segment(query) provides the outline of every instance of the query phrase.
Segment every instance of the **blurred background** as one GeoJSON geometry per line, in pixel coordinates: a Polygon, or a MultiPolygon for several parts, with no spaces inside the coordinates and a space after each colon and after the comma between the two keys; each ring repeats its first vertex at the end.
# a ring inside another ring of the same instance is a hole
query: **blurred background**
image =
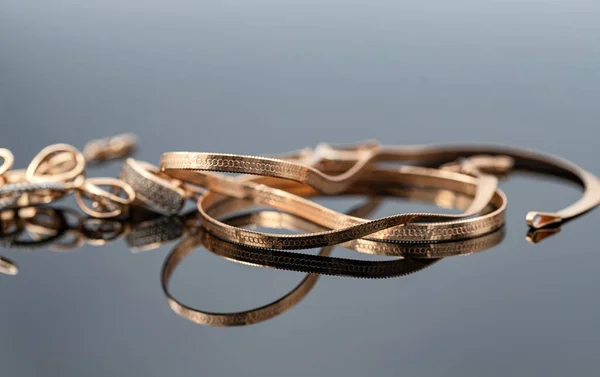
{"type": "MultiPolygon", "coordinates": [[[[174,150],[210,151],[250,154],[274,154],[327,142],[340,144],[375,138],[386,144],[472,142],[514,144],[556,153],[600,175],[598,148],[600,108],[600,4],[592,1],[372,1],[103,1],[89,2],[57,0],[31,2],[4,0],[0,3],[0,146],[12,149],[21,168],[45,145],[64,141],[80,148],[90,139],[131,131],[140,136],[139,158],[156,164],[162,152],[174,150]]],[[[73,253],[1,251],[22,267],[17,277],[0,276],[0,366],[3,376],[161,376],[302,375],[517,376],[557,376],[600,373],[598,357],[598,248],[595,238],[600,213],[594,212],[566,226],[561,233],[536,246],[526,242],[524,215],[529,209],[556,210],[579,198],[580,193],[570,185],[521,175],[511,178],[502,186],[510,197],[506,240],[492,250],[466,257],[448,258],[416,275],[390,280],[369,280],[323,277],[300,305],[272,320],[248,327],[214,328],[197,325],[171,312],[160,288],[159,268],[172,246],[133,255],[121,241],[102,248],[87,246],[73,253]]],[[[242,310],[266,304],[291,290],[304,275],[239,265],[200,250],[183,263],[173,281],[173,293],[189,305],[213,311],[242,310]]],[[[376,216],[432,207],[401,202],[385,207],[376,216]]],[[[334,209],[345,210],[350,201],[327,201],[334,209]]],[[[117,175],[117,164],[92,173],[117,175]]],[[[352,257],[352,252],[340,250],[333,255],[352,257]]]]}

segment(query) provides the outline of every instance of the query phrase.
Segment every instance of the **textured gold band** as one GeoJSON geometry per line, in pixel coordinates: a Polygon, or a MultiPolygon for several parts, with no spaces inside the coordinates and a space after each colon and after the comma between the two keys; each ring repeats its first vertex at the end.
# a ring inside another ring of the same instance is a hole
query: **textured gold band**
{"type": "MultiPolygon", "coordinates": [[[[201,231],[186,239],[176,246],[166,259],[161,274],[161,282],[170,307],[174,312],[195,323],[212,326],[237,326],[250,325],[270,319],[290,309],[304,298],[314,286],[320,274],[365,278],[385,278],[403,276],[422,270],[436,263],[440,259],[406,259],[377,262],[330,257],[333,247],[324,247],[318,255],[312,255],[251,248],[229,243],[201,231]],[[237,262],[257,266],[311,273],[301,283],[285,296],[267,305],[251,310],[229,313],[207,312],[187,306],[175,299],[169,289],[169,281],[175,270],[185,257],[199,247],[203,246],[217,255],[237,262]]],[[[435,249],[442,255],[471,253],[485,250],[498,244],[503,238],[504,232],[500,230],[483,237],[467,241],[428,245],[396,245],[410,254],[418,253],[424,255],[435,249]]],[[[248,225],[307,230],[303,220],[284,213],[268,211],[262,211],[248,215],[241,215],[227,220],[228,224],[244,227],[248,225]]],[[[375,201],[368,202],[351,213],[356,216],[364,216],[375,208],[379,202],[375,201]]],[[[229,199],[226,205],[243,206],[239,201],[229,199]]]]}
{"type": "MultiPolygon", "coordinates": [[[[369,239],[404,242],[422,241],[426,242],[465,239],[490,232],[502,225],[505,197],[496,190],[497,178],[475,171],[480,180],[453,172],[413,167],[404,167],[397,172],[388,171],[385,178],[382,170],[373,182],[383,179],[389,183],[391,176],[403,177],[396,184],[416,186],[455,188],[459,192],[466,192],[476,197],[471,206],[461,215],[415,214],[405,214],[372,221],[345,216],[288,192],[295,183],[269,178],[274,176],[312,184],[313,188],[321,189],[334,177],[343,177],[346,190],[359,178],[374,177],[374,167],[363,162],[374,158],[373,148],[364,149],[358,148],[351,153],[355,157],[357,149],[361,158],[358,162],[324,165],[321,171],[294,161],[301,159],[293,154],[287,156],[291,161],[284,161],[278,170],[277,159],[265,158],[267,165],[256,164],[253,156],[248,164],[243,163],[244,155],[232,162],[214,163],[229,172],[231,165],[238,172],[258,173],[262,170],[267,177],[245,180],[236,179],[193,169],[192,159],[199,154],[166,153],[161,161],[161,170],[176,179],[200,186],[210,191],[198,200],[199,211],[209,231],[227,240],[245,245],[286,250],[311,248],[337,244],[377,233],[369,239]],[[232,197],[251,200],[255,202],[289,212],[317,223],[331,230],[305,235],[275,235],[231,227],[213,218],[206,210],[218,197],[211,196],[211,193],[220,193],[232,197]],[[451,221],[479,214],[493,198],[496,203],[502,202],[496,214],[486,217],[453,222],[451,221]],[[427,225],[421,224],[404,229],[400,226],[417,221],[439,222],[427,225]],[[353,170],[353,176],[347,173],[353,170]]],[[[202,159],[202,164],[211,159],[202,159]]],[[[228,158],[232,155],[220,155],[228,158]]],[[[343,180],[337,179],[338,184],[343,180]]]]}
{"type": "MultiPolygon", "coordinates": [[[[495,157],[511,158],[517,170],[531,171],[561,177],[579,184],[584,190],[583,196],[578,201],[563,209],[553,212],[530,211],[526,216],[527,224],[536,229],[570,220],[592,209],[600,203],[600,182],[597,177],[576,165],[559,157],[527,149],[502,146],[447,146],[441,145],[423,146],[381,147],[371,142],[348,147],[332,147],[326,144],[319,145],[312,154],[305,151],[287,156],[287,160],[259,157],[211,153],[169,152],[164,154],[161,160],[161,169],[171,175],[185,178],[190,176],[188,172],[213,171],[255,174],[289,179],[305,183],[324,193],[336,193],[344,190],[373,163],[384,162],[407,162],[430,166],[435,166],[474,156],[490,156],[491,166],[483,167],[483,171],[496,170],[495,157]],[[340,175],[330,175],[305,163],[344,162],[348,170],[340,175]]],[[[465,164],[468,171],[474,165],[465,164]]],[[[507,165],[502,160],[501,167],[507,165]]]]}
{"type": "MultiPolygon", "coordinates": [[[[457,240],[472,238],[494,231],[503,225],[506,199],[501,190],[496,190],[491,203],[493,208],[491,212],[483,213],[484,207],[480,216],[465,219],[463,215],[416,213],[396,215],[374,220],[368,220],[338,213],[300,196],[312,196],[319,193],[313,190],[306,191],[306,186],[296,184],[296,191],[289,182],[267,177],[258,177],[255,182],[230,180],[236,183],[253,184],[248,191],[248,197],[241,198],[250,200],[259,205],[266,205],[295,215],[322,226],[328,230],[306,234],[283,235],[255,231],[232,226],[216,219],[224,214],[212,209],[228,196],[216,194],[210,191],[199,198],[198,203],[199,213],[207,230],[222,239],[249,246],[287,250],[313,248],[338,244],[361,238],[377,241],[412,242],[431,242],[457,240]],[[279,183],[283,183],[287,191],[277,189],[279,183]]],[[[386,185],[398,189],[396,193],[404,193],[404,197],[410,197],[423,188],[436,189],[444,189],[447,195],[452,195],[452,191],[471,196],[476,192],[478,180],[467,175],[434,169],[405,166],[400,171],[380,170],[372,170],[346,192],[373,195],[382,193],[373,190],[386,185]]]]}

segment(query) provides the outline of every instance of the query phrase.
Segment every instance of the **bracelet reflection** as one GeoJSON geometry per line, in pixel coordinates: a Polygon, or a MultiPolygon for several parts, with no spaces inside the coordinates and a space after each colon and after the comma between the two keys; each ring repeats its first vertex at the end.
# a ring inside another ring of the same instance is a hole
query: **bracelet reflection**
{"type": "MultiPolygon", "coordinates": [[[[162,216],[136,207],[128,220],[100,219],[81,215],[78,211],[68,208],[42,207],[32,207],[1,212],[2,236],[0,244],[10,250],[25,251],[48,250],[58,252],[73,251],[85,245],[103,246],[123,238],[132,253],[157,249],[175,241],[180,241],[166,258],[161,274],[162,287],[170,307],[174,312],[195,323],[211,326],[239,326],[255,324],[277,316],[297,305],[314,287],[320,275],[378,279],[406,276],[426,269],[446,257],[465,255],[490,249],[500,243],[504,237],[504,228],[480,237],[458,242],[432,243],[390,243],[362,240],[355,240],[337,246],[365,253],[395,258],[391,260],[377,261],[331,257],[334,246],[322,248],[317,255],[249,247],[231,243],[216,237],[203,228],[196,211],[177,216],[162,216]],[[189,254],[203,249],[227,260],[246,265],[307,273],[306,277],[286,295],[268,304],[255,309],[230,313],[216,313],[193,308],[178,301],[169,289],[169,283],[176,269],[189,254]]],[[[291,231],[317,231],[320,226],[288,213],[260,209],[231,216],[224,221],[234,226],[276,228],[291,231]]],[[[374,197],[347,213],[354,216],[367,216],[380,206],[382,198],[374,197]]],[[[17,266],[8,259],[0,258],[0,274],[17,275],[17,266]]],[[[232,201],[227,204],[240,208],[250,208],[252,204],[232,201]]]]}

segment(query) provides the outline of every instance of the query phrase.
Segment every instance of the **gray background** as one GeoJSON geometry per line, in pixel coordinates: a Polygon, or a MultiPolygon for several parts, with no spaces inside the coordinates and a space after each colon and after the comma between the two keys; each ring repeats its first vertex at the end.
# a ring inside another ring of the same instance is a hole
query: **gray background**
{"type": "MultiPolygon", "coordinates": [[[[0,104],[1,146],[12,149],[21,168],[44,145],[63,141],[81,147],[90,139],[131,130],[141,137],[140,159],[156,162],[164,150],[195,150],[260,154],[283,152],[324,141],[345,143],[374,138],[388,144],[470,141],[519,144],[562,155],[600,175],[598,132],[600,85],[600,6],[595,1],[295,1],[59,1],[34,2],[3,0],[0,4],[0,104]]],[[[471,256],[451,258],[410,277],[377,281],[324,277],[300,305],[268,322],[241,328],[211,328],[193,324],[170,311],[159,285],[159,269],[171,246],[140,254],[130,254],[122,240],[104,248],[88,246],[70,254],[1,252],[21,265],[18,277],[0,276],[0,366],[2,376],[208,376],[262,375],[553,376],[598,374],[599,261],[596,239],[599,211],[568,224],[560,234],[534,247],[525,241],[524,215],[528,209],[553,210],[574,201],[580,193],[571,186],[519,176],[502,184],[510,199],[506,240],[497,248],[471,256]]],[[[184,262],[174,279],[174,293],[188,304],[212,311],[249,309],[275,300],[302,279],[300,274],[237,265],[200,250],[184,262]]],[[[431,206],[399,203],[382,210],[384,214],[431,206]]],[[[117,165],[90,174],[117,174],[117,165]]],[[[341,210],[349,203],[338,200],[330,204],[341,210]]],[[[351,252],[340,250],[334,255],[351,256],[351,252]]]]}

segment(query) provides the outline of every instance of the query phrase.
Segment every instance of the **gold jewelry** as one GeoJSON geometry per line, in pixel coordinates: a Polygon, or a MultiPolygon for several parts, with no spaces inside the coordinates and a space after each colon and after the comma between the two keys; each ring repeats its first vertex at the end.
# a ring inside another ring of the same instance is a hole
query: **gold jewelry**
{"type": "MultiPolygon", "coordinates": [[[[175,217],[149,217],[135,210],[131,219],[126,222],[110,219],[100,219],[83,216],[71,209],[57,209],[50,207],[30,207],[2,212],[4,246],[24,250],[51,248],[57,251],[70,251],[85,244],[103,245],[125,235],[128,246],[134,251],[153,249],[188,234],[203,232],[198,211],[175,217]],[[27,237],[19,237],[23,232],[27,237]]],[[[321,270],[303,270],[303,266],[327,266],[329,273],[342,273],[344,268],[358,268],[362,262],[342,264],[334,269],[331,265],[331,261],[302,259],[301,255],[283,253],[283,260],[276,256],[277,252],[241,247],[222,241],[207,233],[203,241],[209,250],[229,259],[247,263],[257,263],[262,261],[263,265],[278,268],[293,268],[306,272],[325,272],[321,270]],[[292,256],[292,263],[285,263],[292,256]]],[[[399,257],[424,258],[437,258],[473,252],[479,247],[489,247],[488,235],[465,243],[417,244],[400,244],[355,240],[342,244],[341,246],[367,253],[399,257]]],[[[364,195],[396,195],[437,202],[439,206],[462,208],[468,207],[472,197],[460,194],[453,195],[445,190],[434,192],[422,189],[397,188],[382,181],[378,187],[366,183],[361,187],[356,183],[349,193],[364,195]]],[[[276,227],[313,232],[323,230],[321,226],[287,213],[268,211],[262,211],[225,220],[228,225],[241,226],[252,224],[258,226],[276,227]]],[[[226,197],[212,208],[217,216],[248,209],[253,206],[252,202],[226,197]]],[[[385,264],[368,273],[379,272],[379,277],[395,274],[403,274],[422,264],[406,263],[401,266],[385,264]]],[[[361,210],[372,211],[381,201],[374,196],[361,210]]],[[[345,272],[357,277],[360,269],[353,272],[349,270],[345,272]]]]}
{"type": "MultiPolygon", "coordinates": [[[[99,218],[109,218],[121,216],[126,213],[130,205],[135,200],[135,192],[130,186],[119,180],[112,178],[93,178],[85,179],[84,174],[86,159],[83,154],[74,147],[66,144],[55,144],[42,149],[32,160],[26,170],[17,170],[5,172],[5,180],[7,184],[0,186],[0,210],[15,207],[22,207],[50,203],[63,197],[69,193],[74,192],[76,201],[79,206],[86,214],[99,218]],[[87,205],[84,199],[88,199],[92,202],[91,206],[87,205]],[[110,192],[101,187],[108,187],[110,192]]],[[[119,157],[133,150],[134,140],[130,136],[126,135],[99,141],[92,142],[93,147],[87,147],[89,159],[103,160],[119,157]]]]}
{"type": "MultiPolygon", "coordinates": [[[[173,297],[169,291],[168,284],[174,270],[185,257],[202,244],[202,234],[197,234],[183,241],[174,249],[165,262],[161,276],[162,286],[170,307],[176,313],[196,323],[213,326],[235,326],[248,325],[264,321],[281,314],[296,305],[312,288],[318,278],[319,274],[312,274],[308,276],[295,288],[287,295],[270,304],[253,310],[231,313],[217,313],[203,311],[186,306],[173,297]]],[[[347,263],[344,259],[327,257],[334,247],[326,247],[317,256],[303,255],[305,262],[314,269],[319,269],[328,274],[340,275],[358,277],[364,277],[369,274],[381,277],[404,276],[426,268],[437,262],[437,259],[406,259],[387,262],[376,262],[354,261],[347,263]]],[[[290,258],[265,257],[264,260],[280,260],[285,264],[290,258]]],[[[239,250],[240,246],[228,244],[231,248],[239,250]]],[[[250,264],[261,265],[254,260],[250,264]]]]}
{"type": "MultiPolygon", "coordinates": [[[[320,274],[368,278],[383,278],[408,275],[425,269],[441,259],[404,259],[391,261],[375,262],[329,257],[334,247],[330,246],[323,248],[317,256],[303,254],[251,248],[226,242],[200,231],[186,239],[176,246],[166,259],[161,274],[161,283],[169,305],[174,312],[195,323],[212,326],[239,326],[255,324],[272,318],[290,309],[303,299],[314,286],[320,274]],[[185,305],[173,297],[169,290],[169,282],[173,273],[182,260],[200,245],[204,246],[210,251],[220,256],[233,261],[254,266],[276,268],[311,273],[288,294],[272,303],[256,309],[231,313],[218,313],[202,311],[185,305]]],[[[250,225],[275,227],[296,228],[295,221],[304,222],[303,220],[289,215],[271,211],[262,211],[254,214],[237,216],[227,221],[238,226],[250,225]]],[[[504,232],[499,231],[476,240],[429,245],[430,247],[439,250],[453,251],[459,250],[464,254],[483,250],[497,245],[502,239],[504,232]]],[[[427,245],[395,245],[407,249],[407,253],[430,257],[427,245]]],[[[380,203],[375,199],[353,211],[352,215],[363,216],[374,209],[380,203]]]]}
{"type": "MultiPolygon", "coordinates": [[[[470,157],[477,156],[484,156],[483,165],[491,166],[493,170],[484,167],[483,171],[498,173],[494,170],[506,171],[506,161],[496,160],[497,164],[488,164],[490,158],[503,157],[512,159],[512,165],[510,169],[527,172],[533,172],[562,178],[580,185],[584,191],[580,199],[566,208],[553,212],[529,211],[526,216],[527,224],[536,229],[563,223],[575,218],[595,208],[600,202],[600,180],[589,172],[564,158],[529,149],[498,145],[485,146],[453,145],[415,145],[396,147],[381,147],[373,162],[395,162],[402,161],[437,166],[448,164],[469,169],[469,163],[475,161],[470,157]]],[[[348,151],[357,147],[334,147],[323,145],[320,152],[323,159],[344,160],[353,160],[348,151]]]]}
{"type": "MultiPolygon", "coordinates": [[[[416,162],[423,164],[441,165],[462,158],[482,155],[509,157],[513,160],[515,169],[531,171],[560,176],[580,184],[585,189],[581,199],[567,208],[554,212],[530,211],[526,217],[528,225],[535,228],[541,228],[549,225],[561,223],[576,217],[592,209],[600,203],[600,181],[592,174],[562,158],[530,150],[499,146],[419,146],[381,147],[371,142],[349,147],[332,147],[324,143],[317,147],[313,156],[308,156],[304,153],[289,157],[298,157],[301,162],[280,160],[271,158],[209,153],[169,152],[164,154],[161,160],[161,170],[177,178],[185,179],[190,177],[189,172],[212,171],[254,174],[290,179],[308,184],[325,193],[341,192],[360,174],[342,174],[338,176],[330,176],[319,170],[301,163],[308,161],[313,163],[321,161],[342,162],[351,168],[347,172],[356,173],[368,169],[369,163],[384,162],[416,162]]],[[[501,168],[505,166],[505,161],[500,164],[501,168]]],[[[469,169],[469,165],[461,167],[469,169]]]]}
{"type": "MultiPolygon", "coordinates": [[[[335,175],[330,175],[325,171],[318,170],[309,164],[317,164],[321,159],[321,148],[317,147],[313,156],[308,156],[306,161],[309,165],[294,161],[293,155],[288,155],[289,160],[239,155],[185,152],[167,152],[161,157],[160,167],[161,171],[174,178],[180,179],[185,182],[190,181],[218,193],[237,197],[245,189],[238,187],[231,187],[231,181],[222,179],[219,175],[202,173],[204,171],[212,171],[248,174],[281,178],[307,184],[324,194],[334,194],[343,192],[370,167],[370,163],[379,155],[379,147],[371,142],[357,146],[352,152],[353,161],[342,170],[338,170],[335,175]]],[[[471,174],[479,177],[481,181],[472,207],[462,215],[466,217],[476,213],[489,202],[497,185],[497,178],[481,173],[479,169],[472,169],[471,174]]]]}
{"type": "Polygon", "coordinates": [[[129,157],[123,165],[121,171],[120,179],[132,187],[136,194],[136,200],[142,203],[154,211],[166,215],[173,215],[179,212],[184,204],[184,200],[189,196],[181,187],[181,182],[173,179],[163,177],[159,175],[159,169],[149,163],[137,161],[129,157]]]}
{"type": "Polygon", "coordinates": [[[135,198],[135,192],[130,186],[118,179],[114,178],[97,178],[89,178],[82,182],[80,186],[75,187],[75,198],[78,205],[85,213],[93,217],[100,218],[111,218],[118,217],[126,213],[133,202],[135,198]],[[85,204],[84,198],[88,198],[94,203],[92,207],[85,204]],[[110,188],[110,192],[101,188],[103,186],[110,188]],[[123,194],[123,196],[118,195],[123,194]]]}
{"type": "Polygon", "coordinates": [[[53,144],[42,149],[33,159],[25,171],[25,179],[30,182],[69,182],[73,181],[78,177],[84,174],[85,166],[86,162],[84,156],[73,146],[66,144],[53,144]],[[67,169],[59,171],[50,168],[58,168],[59,164],[51,164],[51,160],[59,158],[64,160],[65,156],[73,164],[67,169]]]}
{"type": "MultiPolygon", "coordinates": [[[[473,173],[480,177],[479,185],[475,185],[475,199],[469,209],[461,215],[408,214],[366,223],[360,219],[350,218],[300,198],[291,193],[267,187],[272,184],[258,178],[255,182],[236,180],[215,174],[203,173],[193,170],[189,165],[194,153],[187,157],[180,152],[164,154],[161,163],[161,169],[166,173],[182,181],[203,187],[211,191],[199,199],[198,205],[200,213],[209,230],[228,240],[251,246],[284,249],[296,249],[316,247],[344,242],[397,225],[402,225],[420,218],[423,221],[438,220],[447,222],[432,226],[432,232],[424,232],[421,226],[420,231],[402,232],[400,227],[379,233],[372,239],[402,241],[438,241],[474,237],[497,229],[503,222],[503,207],[498,216],[493,216],[489,219],[477,219],[471,222],[448,224],[449,220],[471,216],[480,212],[488,203],[494,194],[497,181],[495,177],[484,175],[477,171],[473,173]],[[290,236],[274,235],[229,227],[215,220],[202,208],[210,205],[211,192],[218,192],[232,197],[248,199],[283,210],[308,219],[335,231],[309,235],[298,235],[290,236]],[[178,163],[183,159],[187,169],[178,163]],[[446,229],[442,232],[436,232],[437,227],[446,229]],[[338,229],[345,226],[349,229],[338,229]]],[[[285,161],[281,170],[236,160],[240,163],[216,163],[216,165],[247,166],[253,169],[264,169],[270,172],[265,174],[288,178],[293,177],[286,168],[298,163],[285,161]]],[[[397,174],[412,177],[414,181],[405,180],[403,184],[426,184],[429,175],[436,174],[433,169],[409,172],[401,171],[397,174]]],[[[301,175],[298,181],[309,182],[304,173],[314,171],[311,166],[303,170],[293,170],[301,175]]],[[[276,187],[289,191],[289,182],[276,187]]],[[[293,161],[298,157],[291,153],[286,157],[293,161]]],[[[444,183],[449,184],[451,173],[445,172],[447,179],[444,183]]],[[[364,172],[368,167],[361,161],[359,164],[364,172]]],[[[346,180],[355,180],[359,177],[351,177],[346,174],[346,180]]],[[[282,160],[268,159],[275,167],[275,162],[282,160]]],[[[458,181],[453,186],[466,184],[458,181]]],[[[330,176],[321,172],[320,177],[330,176]]],[[[306,160],[306,152],[302,151],[303,156],[306,160]]],[[[257,173],[257,170],[251,170],[247,172],[257,173]]],[[[496,196],[496,202],[503,201],[496,196]]],[[[333,164],[328,167],[332,171],[333,164]]],[[[373,154],[368,154],[369,159],[373,154]]],[[[281,181],[275,180],[275,184],[281,181]]]]}
{"type": "MultiPolygon", "coordinates": [[[[238,326],[254,324],[270,319],[290,309],[303,299],[314,286],[319,276],[318,274],[310,274],[288,294],[270,304],[252,310],[230,313],[218,313],[202,311],[189,307],[181,303],[172,296],[168,288],[170,277],[180,262],[203,242],[204,232],[201,231],[178,244],[165,261],[161,274],[161,281],[164,293],[167,298],[169,305],[174,312],[195,323],[213,326],[238,326]]],[[[411,273],[435,263],[435,260],[423,260],[415,262],[408,262],[414,265],[411,273]]],[[[332,252],[333,247],[324,247],[316,258],[323,258],[330,260],[343,261],[342,259],[326,257],[332,252]]],[[[354,214],[360,215],[374,209],[370,202],[366,205],[354,210],[354,214]]],[[[404,265],[408,261],[400,260],[393,263],[404,265]]],[[[239,245],[227,244],[233,248],[239,248],[239,245]]],[[[361,268],[355,265],[355,271],[361,268]]],[[[368,263],[379,263],[377,262],[364,262],[368,263]]]]}
{"type": "MultiPolygon", "coordinates": [[[[266,177],[257,178],[249,193],[250,197],[243,199],[251,199],[257,204],[266,205],[282,210],[313,222],[330,230],[307,234],[293,235],[272,234],[234,227],[217,220],[213,216],[223,216],[222,212],[215,212],[212,208],[227,197],[209,191],[199,198],[198,205],[199,213],[207,230],[222,239],[248,246],[286,250],[321,247],[343,243],[366,236],[365,239],[378,241],[413,242],[430,242],[465,239],[476,237],[493,231],[503,226],[506,198],[500,190],[496,190],[491,204],[495,208],[490,212],[474,218],[461,219],[462,215],[447,215],[416,213],[391,216],[376,220],[367,220],[351,216],[344,215],[295,195],[311,196],[317,194],[314,190],[307,192],[305,186],[300,185],[301,192],[297,192],[287,183],[286,191],[277,190],[277,184],[284,181],[266,177]],[[440,222],[420,223],[416,221],[433,221],[440,222]],[[265,183],[270,186],[261,185],[256,183],[265,183]]],[[[457,173],[432,169],[405,166],[400,171],[374,170],[369,173],[368,177],[362,178],[362,184],[347,193],[372,193],[373,184],[397,185],[395,187],[408,187],[418,184],[407,191],[407,195],[425,187],[437,189],[455,190],[467,195],[474,195],[478,182],[476,178],[457,173]]]]}

